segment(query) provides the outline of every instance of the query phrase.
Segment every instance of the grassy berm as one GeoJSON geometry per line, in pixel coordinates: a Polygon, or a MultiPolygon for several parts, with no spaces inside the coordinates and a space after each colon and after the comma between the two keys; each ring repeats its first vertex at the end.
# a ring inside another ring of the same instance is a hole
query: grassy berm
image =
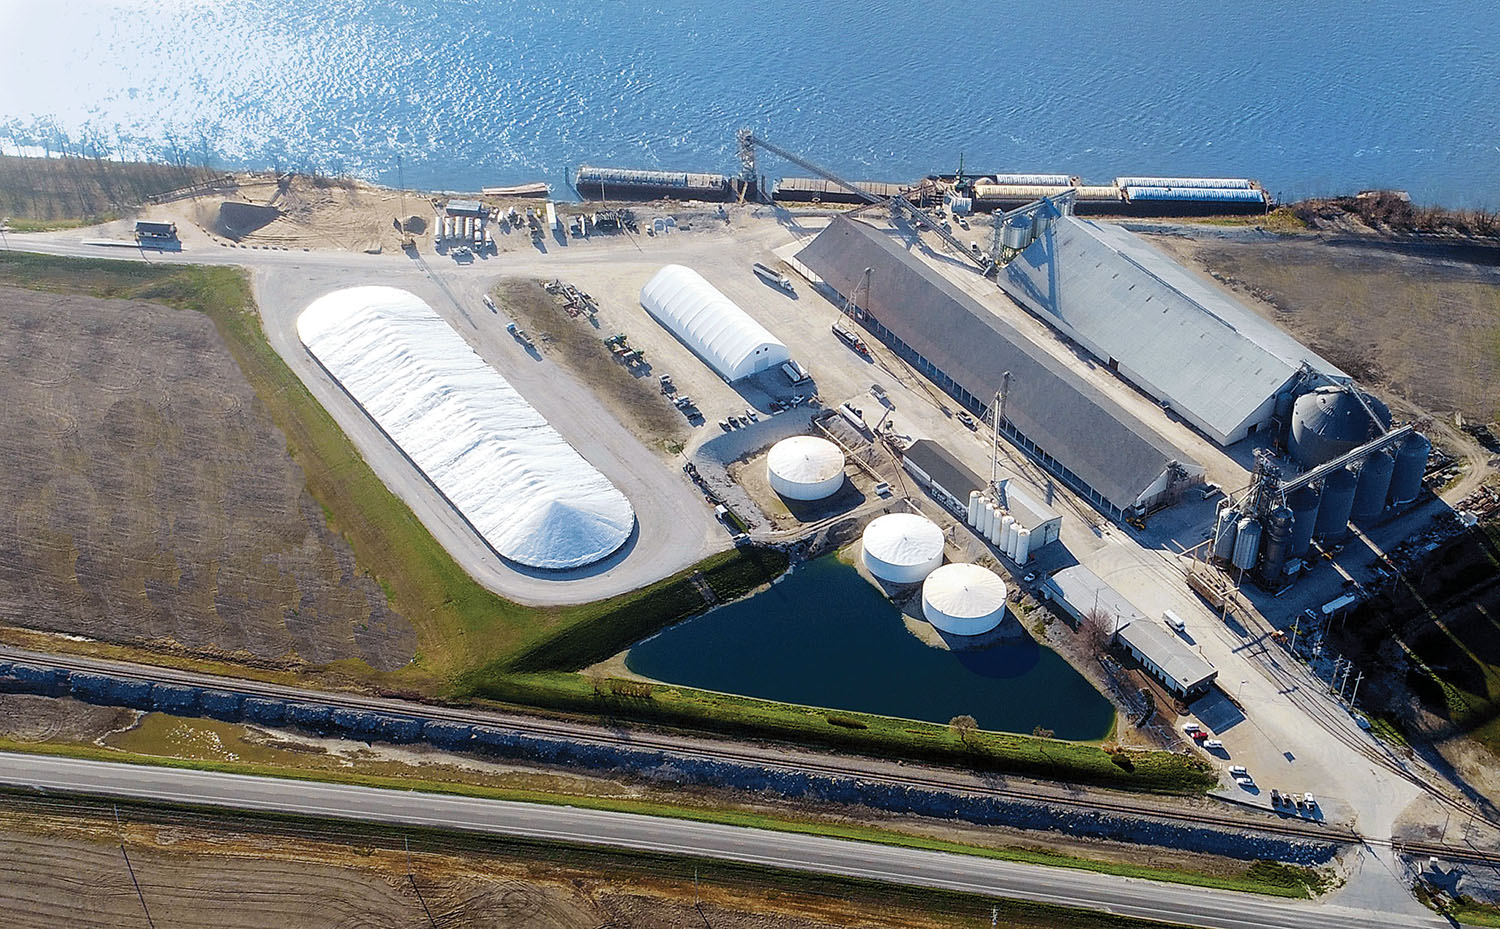
{"type": "MultiPolygon", "coordinates": [[[[962,738],[943,726],[847,713],[831,716],[821,711],[680,688],[586,679],[576,671],[621,651],[645,635],[707,607],[690,576],[698,571],[720,601],[736,598],[781,574],[788,563],[780,553],[749,547],[726,552],[640,591],[575,608],[537,609],[514,604],[482,588],[464,573],[402,502],[373,473],[340,429],[264,339],[245,275],[233,269],[55,258],[0,252],[0,284],[62,294],[145,301],[206,315],[277,431],[331,531],[353,551],[356,575],[369,577],[383,589],[392,611],[416,630],[413,660],[396,670],[377,671],[351,651],[346,658],[298,666],[296,678],[432,699],[494,701],[569,713],[645,721],[748,737],[788,738],[879,755],[915,757],[1073,781],[1161,792],[1199,792],[1213,782],[1204,765],[1184,755],[1144,752],[1107,752],[1100,747],[997,733],[971,733],[962,738]]],[[[147,644],[134,650],[108,649],[77,643],[69,647],[217,670],[195,653],[147,644]]],[[[293,674],[265,670],[260,676],[292,680],[293,674]]]]}

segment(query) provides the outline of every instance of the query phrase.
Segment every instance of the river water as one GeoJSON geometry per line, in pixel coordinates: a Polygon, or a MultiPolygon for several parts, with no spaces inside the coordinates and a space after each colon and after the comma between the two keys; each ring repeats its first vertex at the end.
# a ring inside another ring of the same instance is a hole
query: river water
{"type": "MultiPolygon", "coordinates": [[[[743,125],[850,176],[900,180],[965,163],[980,170],[1070,172],[1095,180],[1144,173],[1252,176],[1283,199],[1381,185],[1407,188],[1420,200],[1459,206],[1500,206],[1500,4],[1421,0],[1113,3],[1073,0],[1047,4],[959,5],[922,0],[761,0],[729,5],[677,0],[205,0],[82,0],[70,3],[0,0],[0,142],[35,144],[60,132],[124,156],[208,160],[219,166],[316,169],[423,187],[459,189],[537,179],[562,184],[565,168],[581,163],[734,173],[734,130],[743,125]]],[[[767,162],[768,177],[804,172],[767,162]]]]}
{"type": "Polygon", "coordinates": [[[1104,737],[1113,723],[1114,707],[1059,655],[1024,634],[979,651],[955,652],[928,646],[906,629],[900,612],[852,567],[829,556],[801,566],[764,592],[680,623],[632,647],[626,665],[634,672],[662,681],[803,705],[857,711],[944,724],[957,715],[972,715],[983,729],[1029,733],[1039,725],[1066,739],[1086,740],[1104,737]]]}

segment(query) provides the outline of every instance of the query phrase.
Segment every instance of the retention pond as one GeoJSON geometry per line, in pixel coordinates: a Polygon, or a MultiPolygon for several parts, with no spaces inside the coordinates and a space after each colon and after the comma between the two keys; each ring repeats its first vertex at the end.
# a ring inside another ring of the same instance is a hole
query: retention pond
{"type": "Polygon", "coordinates": [[[974,651],[951,651],[926,644],[907,630],[902,612],[851,567],[830,556],[805,564],[763,592],[680,623],[632,647],[625,662],[631,671],[659,681],[797,704],[943,723],[958,715],[972,715],[983,729],[1029,733],[1041,726],[1063,739],[1090,740],[1104,737],[1112,726],[1114,710],[1110,702],[1055,652],[1023,634],[974,651]]]}

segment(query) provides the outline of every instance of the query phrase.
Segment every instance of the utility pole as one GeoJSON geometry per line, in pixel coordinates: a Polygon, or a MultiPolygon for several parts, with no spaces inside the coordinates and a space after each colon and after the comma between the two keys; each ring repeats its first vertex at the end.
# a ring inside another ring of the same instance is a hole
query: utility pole
{"type": "Polygon", "coordinates": [[[1363,672],[1361,671],[1356,678],[1353,690],[1351,693],[1349,703],[1351,708],[1355,705],[1358,689],[1363,677],[1363,672]]]}
{"type": "Polygon", "coordinates": [[[1296,643],[1300,627],[1300,619],[1302,614],[1299,613],[1294,621],[1294,629],[1291,644],[1291,652],[1294,659],[1296,658],[1296,643]]]}
{"type": "Polygon", "coordinates": [[[990,483],[991,491],[996,493],[998,503],[998,462],[1000,423],[1004,418],[1004,409],[1008,395],[1011,372],[1007,370],[1002,374],[1002,387],[996,392],[992,413],[992,453],[990,483]]]}

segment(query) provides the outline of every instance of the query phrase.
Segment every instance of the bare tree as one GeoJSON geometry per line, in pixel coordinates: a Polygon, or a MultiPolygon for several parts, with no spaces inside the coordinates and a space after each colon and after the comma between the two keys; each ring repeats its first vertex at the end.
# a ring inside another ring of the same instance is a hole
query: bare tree
{"type": "Polygon", "coordinates": [[[1115,630],[1116,618],[1103,609],[1095,608],[1084,615],[1079,624],[1079,630],[1095,654],[1102,654],[1111,643],[1115,630]]]}
{"type": "Polygon", "coordinates": [[[959,739],[961,743],[967,745],[969,735],[978,729],[977,721],[970,715],[960,715],[952,717],[948,723],[950,729],[959,739]]]}

